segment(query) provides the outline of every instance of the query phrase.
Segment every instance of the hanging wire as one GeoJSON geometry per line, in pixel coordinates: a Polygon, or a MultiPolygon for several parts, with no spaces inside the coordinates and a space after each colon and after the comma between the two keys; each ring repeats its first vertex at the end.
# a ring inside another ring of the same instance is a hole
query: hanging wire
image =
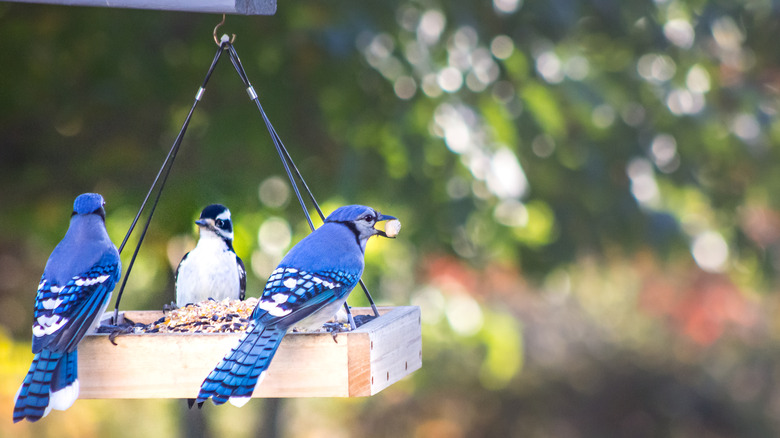
{"type": "Polygon", "coordinates": [[[195,109],[203,95],[207,84],[225,47],[229,42],[225,40],[221,43],[202,84],[196,93],[194,101],[184,122],[171,148],[153,182],[118,251],[121,253],[134,229],[152,193],[159,182],[157,193],[125,274],[116,300],[113,318],[113,323],[118,325],[118,312],[119,306],[124,290],[142,243],[149,228],[152,217],[155,211],[163,190],[165,184],[169,176],[175,159],[195,109]],[[162,175],[162,181],[159,181],[162,175]]]}
{"type": "MultiPolygon", "coordinates": [[[[290,166],[294,169],[297,177],[306,191],[311,202],[314,206],[320,218],[324,221],[325,217],[314,196],[285,146],[283,142],[270,121],[259,100],[257,93],[248,78],[238,55],[234,47],[231,42],[227,48],[232,63],[242,81],[251,100],[255,102],[259,110],[264,121],[290,181],[311,230],[314,231],[315,228],[307,208],[294,177],[291,171],[290,166]]],[[[374,301],[367,287],[361,278],[359,282],[371,306],[374,316],[378,317],[379,313],[374,301]]],[[[345,302],[345,307],[351,321],[352,317],[349,307],[345,302]]]]}

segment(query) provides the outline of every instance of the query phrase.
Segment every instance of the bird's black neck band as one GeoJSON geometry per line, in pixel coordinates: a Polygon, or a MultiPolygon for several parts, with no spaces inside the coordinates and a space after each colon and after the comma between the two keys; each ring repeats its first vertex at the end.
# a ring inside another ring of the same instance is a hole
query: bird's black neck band
{"type": "Polygon", "coordinates": [[[360,242],[360,233],[355,223],[350,221],[346,222],[340,222],[353,232],[355,239],[356,243],[361,250],[362,251],[363,250],[362,246],[360,242]]]}

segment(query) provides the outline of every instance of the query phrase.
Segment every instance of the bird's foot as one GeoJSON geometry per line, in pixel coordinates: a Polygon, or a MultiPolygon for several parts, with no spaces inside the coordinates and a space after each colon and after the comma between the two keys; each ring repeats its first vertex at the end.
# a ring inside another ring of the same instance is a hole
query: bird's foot
{"type": "Polygon", "coordinates": [[[332,335],[334,342],[338,343],[337,338],[338,333],[347,332],[351,330],[349,323],[332,322],[328,322],[323,324],[323,329],[332,335]]]}
{"type": "Polygon", "coordinates": [[[115,341],[116,337],[123,334],[131,334],[135,332],[135,326],[129,326],[127,327],[119,327],[110,333],[108,338],[110,342],[114,345],[119,345],[115,341]]]}
{"type": "Polygon", "coordinates": [[[98,333],[109,333],[109,340],[112,344],[117,345],[115,341],[116,337],[123,334],[130,334],[135,333],[136,328],[143,327],[145,326],[140,323],[136,323],[128,318],[125,317],[121,323],[115,325],[109,324],[105,324],[98,327],[96,331],[98,333]]]}

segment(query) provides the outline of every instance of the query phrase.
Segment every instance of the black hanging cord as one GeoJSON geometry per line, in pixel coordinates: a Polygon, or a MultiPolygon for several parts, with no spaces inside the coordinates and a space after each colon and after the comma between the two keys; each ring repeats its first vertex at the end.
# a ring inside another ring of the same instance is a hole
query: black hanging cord
{"type": "Polygon", "coordinates": [[[206,86],[225,47],[230,41],[223,40],[216,54],[201,86],[197,92],[194,101],[184,122],[172,146],[150,188],[121,245],[118,250],[120,254],[124,247],[135,227],[155,187],[162,176],[162,180],[158,188],[157,193],[129,264],[125,274],[116,300],[113,319],[113,324],[118,324],[118,311],[120,302],[128,279],[144,238],[149,228],[151,220],[162,193],[165,184],[171,171],[174,160],[177,154],[197,104],[199,103],[205,91],[206,86]]]}
{"type": "MultiPolygon", "coordinates": [[[[325,217],[311,190],[310,190],[303,177],[283,143],[280,137],[271,123],[260,102],[257,94],[254,88],[251,84],[235,49],[232,44],[228,44],[227,48],[229,52],[231,61],[238,74],[245,86],[250,99],[255,102],[259,110],[264,121],[290,181],[311,230],[314,231],[315,228],[300,191],[291,171],[290,166],[295,170],[296,175],[306,191],[310,200],[319,214],[320,218],[324,221],[325,217]]],[[[378,310],[371,295],[361,277],[359,282],[369,302],[375,317],[379,316],[378,310]]],[[[350,318],[352,317],[349,307],[345,302],[345,308],[350,318]]]]}

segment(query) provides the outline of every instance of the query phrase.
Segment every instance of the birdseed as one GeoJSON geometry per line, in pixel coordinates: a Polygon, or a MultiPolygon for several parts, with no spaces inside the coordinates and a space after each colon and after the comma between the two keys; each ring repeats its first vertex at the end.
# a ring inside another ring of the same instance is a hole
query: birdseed
{"type": "Polygon", "coordinates": [[[251,315],[257,303],[257,298],[251,297],[243,301],[226,299],[220,301],[208,300],[188,305],[168,312],[160,319],[136,332],[145,333],[228,333],[245,331],[251,319],[251,315]]]}

